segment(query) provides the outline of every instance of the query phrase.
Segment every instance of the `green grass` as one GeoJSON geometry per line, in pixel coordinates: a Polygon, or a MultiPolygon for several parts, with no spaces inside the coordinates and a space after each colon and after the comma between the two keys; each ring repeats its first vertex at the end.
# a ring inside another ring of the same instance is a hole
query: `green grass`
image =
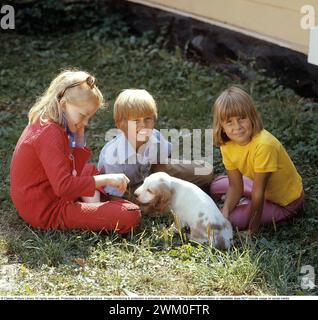
{"type": "MultiPolygon", "coordinates": [[[[72,33],[40,36],[36,37],[2,32],[2,42],[0,48],[0,153],[1,157],[0,178],[0,277],[4,278],[6,267],[12,266],[11,280],[14,285],[6,286],[0,280],[0,295],[124,295],[132,292],[141,295],[304,295],[317,294],[317,290],[302,290],[298,279],[301,266],[310,264],[318,270],[318,220],[317,216],[318,200],[318,105],[310,100],[301,98],[292,91],[278,86],[275,80],[266,78],[262,72],[253,70],[253,64],[239,66],[248,79],[243,82],[235,81],[254,97],[266,127],[284,144],[302,176],[306,195],[305,214],[297,219],[277,225],[276,231],[272,226],[265,226],[250,242],[242,236],[235,235],[235,244],[230,252],[224,253],[186,241],[181,241],[179,236],[171,235],[167,229],[172,219],[170,215],[144,216],[140,225],[132,234],[122,237],[112,232],[56,231],[44,232],[30,228],[19,217],[10,200],[8,175],[11,156],[15,145],[27,121],[27,111],[60,69],[72,66],[87,70],[95,74],[110,108],[100,111],[91,121],[88,131],[88,143],[93,151],[92,161],[96,162],[107,130],[114,127],[111,109],[116,95],[124,88],[145,88],[153,94],[158,102],[159,116],[157,128],[211,128],[211,107],[214,100],[221,91],[233,83],[231,78],[215,71],[214,66],[206,66],[184,59],[181,48],[169,53],[164,47],[164,37],[145,34],[139,38],[129,34],[125,28],[111,38],[109,26],[89,29],[72,33]]],[[[214,149],[214,163],[216,173],[223,173],[219,149],[214,149]]]]}

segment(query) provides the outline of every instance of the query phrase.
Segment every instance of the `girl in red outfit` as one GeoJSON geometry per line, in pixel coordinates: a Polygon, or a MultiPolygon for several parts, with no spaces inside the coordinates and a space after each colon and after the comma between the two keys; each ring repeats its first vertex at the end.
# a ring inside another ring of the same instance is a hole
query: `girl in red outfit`
{"type": "Polygon", "coordinates": [[[99,188],[109,185],[115,187],[121,192],[125,191],[129,180],[124,174],[106,174],[98,175],[98,171],[94,165],[86,163],[90,155],[90,150],[85,147],[84,129],[90,119],[103,104],[103,97],[96,85],[94,77],[83,71],[72,71],[68,70],[61,73],[54,79],[45,93],[39,99],[31,109],[29,113],[29,124],[24,130],[16,146],[12,159],[10,170],[10,191],[12,200],[18,212],[25,221],[34,227],[44,229],[67,229],[116,230],[121,233],[128,232],[140,222],[140,210],[138,206],[125,200],[120,200],[100,202],[99,188]]]}

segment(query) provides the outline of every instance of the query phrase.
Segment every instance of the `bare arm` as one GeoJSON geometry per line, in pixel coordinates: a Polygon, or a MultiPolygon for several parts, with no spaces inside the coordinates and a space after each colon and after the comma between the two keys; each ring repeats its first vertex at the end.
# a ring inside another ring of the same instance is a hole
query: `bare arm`
{"type": "Polygon", "coordinates": [[[235,169],[236,170],[227,170],[227,174],[229,179],[229,188],[226,194],[226,197],[224,205],[222,211],[224,217],[228,218],[230,213],[235,207],[241,198],[243,194],[243,182],[242,175],[239,170],[235,169]]]}
{"type": "Polygon", "coordinates": [[[270,177],[271,173],[270,172],[268,173],[255,173],[255,177],[253,182],[252,195],[251,209],[250,214],[250,220],[248,229],[250,234],[255,234],[258,230],[260,225],[263,208],[265,197],[265,192],[266,186],[270,177]]]}

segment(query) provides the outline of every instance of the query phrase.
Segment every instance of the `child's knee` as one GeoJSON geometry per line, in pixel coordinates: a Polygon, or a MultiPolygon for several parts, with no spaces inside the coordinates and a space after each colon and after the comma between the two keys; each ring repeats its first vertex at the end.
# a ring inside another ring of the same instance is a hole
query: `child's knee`
{"type": "Polygon", "coordinates": [[[213,179],[214,177],[213,166],[207,162],[205,160],[202,164],[201,161],[193,161],[194,169],[193,167],[194,173],[195,178],[196,176],[197,182],[196,184],[200,186],[209,185],[213,179]]]}
{"type": "Polygon", "coordinates": [[[198,175],[196,177],[196,181],[198,186],[209,186],[209,185],[213,179],[214,176],[212,171],[210,174],[198,175]]]}
{"type": "Polygon", "coordinates": [[[215,196],[219,195],[218,192],[217,184],[216,184],[214,180],[212,180],[212,182],[210,184],[210,193],[211,195],[215,195],[215,196]]]}
{"type": "Polygon", "coordinates": [[[250,218],[249,219],[248,205],[242,205],[244,206],[237,207],[231,212],[229,216],[229,220],[231,223],[234,230],[238,229],[239,231],[244,230],[246,230],[248,227],[249,222],[250,218]]]}
{"type": "Polygon", "coordinates": [[[227,191],[229,186],[228,177],[226,176],[216,176],[212,181],[210,185],[210,191],[212,195],[218,195],[225,194],[227,191]]]}
{"type": "Polygon", "coordinates": [[[129,222],[130,228],[135,228],[136,226],[140,224],[141,216],[141,211],[139,207],[137,207],[139,208],[132,211],[129,211],[129,222]]]}
{"type": "Polygon", "coordinates": [[[119,232],[121,233],[125,233],[130,231],[136,227],[140,223],[141,217],[141,211],[139,207],[131,202],[125,201],[122,205],[122,213],[123,221],[122,228],[120,228],[119,232]]]}

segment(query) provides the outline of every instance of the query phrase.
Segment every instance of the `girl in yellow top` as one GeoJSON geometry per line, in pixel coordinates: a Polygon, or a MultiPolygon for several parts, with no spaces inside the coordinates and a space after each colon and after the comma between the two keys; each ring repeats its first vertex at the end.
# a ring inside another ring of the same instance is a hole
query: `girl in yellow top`
{"type": "Polygon", "coordinates": [[[214,105],[213,131],[214,135],[214,143],[221,148],[222,159],[228,175],[218,177],[211,183],[211,192],[213,196],[221,196],[226,193],[222,214],[229,219],[234,227],[240,230],[248,229],[251,234],[256,232],[259,228],[260,224],[264,224],[281,221],[295,215],[303,204],[304,196],[301,178],[282,144],[270,133],[263,128],[262,122],[251,97],[245,92],[237,87],[231,87],[223,92],[217,99],[214,105]]]}

